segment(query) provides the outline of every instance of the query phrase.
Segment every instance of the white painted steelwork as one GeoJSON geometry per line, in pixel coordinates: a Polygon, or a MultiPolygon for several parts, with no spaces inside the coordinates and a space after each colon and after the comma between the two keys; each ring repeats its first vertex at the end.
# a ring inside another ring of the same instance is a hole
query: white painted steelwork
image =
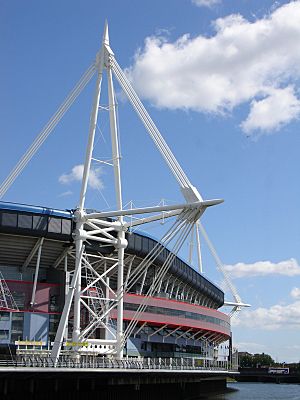
{"type": "MultiPolygon", "coordinates": [[[[101,49],[98,54],[96,62],[97,80],[90,123],[89,139],[86,154],[79,205],[76,214],[76,232],[75,236],[76,252],[76,262],[71,287],[67,294],[66,301],[52,350],[51,357],[57,362],[59,357],[69,317],[72,301],[74,301],[73,343],[89,342],[94,351],[104,345],[105,339],[89,339],[89,335],[94,332],[96,327],[101,327],[105,332],[105,337],[112,337],[110,344],[110,353],[118,359],[122,359],[124,347],[127,339],[136,327],[139,317],[147,305],[147,299],[153,295],[154,291],[160,291],[163,279],[176,255],[197,221],[207,207],[221,203],[223,200],[212,200],[204,201],[195,187],[193,187],[128,81],[125,75],[117,63],[109,43],[108,27],[106,23],[104,31],[101,49]],[[170,206],[165,205],[156,207],[123,209],[122,200],[119,143],[117,126],[115,98],[112,75],[114,74],[178,182],[187,203],[170,206]],[[178,217],[169,231],[134,271],[126,277],[126,292],[143,276],[142,282],[146,277],[148,268],[168,243],[174,243],[174,248],[156,277],[136,313],[123,334],[123,296],[125,291],[124,278],[124,251],[127,246],[125,234],[129,228],[169,217],[178,217]],[[107,72],[109,106],[109,114],[112,149],[112,163],[114,171],[117,210],[113,211],[87,214],[84,209],[87,186],[93,154],[93,147],[98,114],[103,70],[107,72]],[[117,261],[111,268],[117,268],[117,286],[116,291],[110,287],[108,275],[109,269],[100,275],[96,272],[84,251],[84,243],[87,239],[108,245],[114,246],[117,252],[117,261]],[[86,303],[90,297],[81,289],[83,270],[88,268],[94,278],[88,286],[102,285],[106,290],[106,295],[98,300],[105,305],[99,308],[97,313],[86,303]],[[81,309],[83,305],[91,316],[89,324],[81,330],[81,309]],[[108,322],[108,317],[111,311],[117,308],[117,324],[115,334],[108,322]],[[143,215],[143,217],[129,223],[125,221],[124,216],[143,215]]],[[[74,350],[78,357],[84,350],[78,346],[74,346],[74,350]]]]}
{"type": "Polygon", "coordinates": [[[1,271],[0,272],[0,308],[9,311],[9,310],[18,311],[18,307],[10,291],[1,271]]]}
{"type": "MultiPolygon", "coordinates": [[[[193,240],[196,236],[197,262],[202,273],[202,265],[199,229],[204,237],[235,299],[234,311],[244,305],[226,274],[220,261],[199,220],[207,207],[219,204],[224,200],[203,200],[198,190],[192,185],[132,87],[126,76],[118,64],[110,47],[107,22],[106,22],[100,51],[97,53],[96,60],[88,70],[0,187],[0,198],[4,195],[11,185],[27,164],[95,73],[97,77],[90,122],[88,139],[78,208],[75,212],[75,266],[69,286],[69,275],[66,278],[65,303],[51,353],[51,358],[55,365],[59,364],[61,350],[68,338],[68,325],[72,304],[74,310],[71,352],[79,363],[81,354],[109,354],[120,361],[123,357],[123,349],[129,336],[135,332],[140,315],[145,311],[149,298],[162,290],[164,279],[171,265],[187,238],[191,235],[189,259],[192,263],[193,240]],[[177,181],[185,200],[183,204],[139,208],[123,209],[118,129],[113,77],[114,75],[177,181]],[[126,233],[133,227],[172,217],[176,219],[174,223],[144,259],[130,272],[134,257],[131,258],[126,278],[124,283],[124,253],[127,246],[126,233]],[[112,165],[114,173],[114,186],[117,210],[102,212],[86,213],[85,202],[92,160],[112,165]],[[94,142],[100,103],[102,78],[106,70],[108,91],[110,129],[112,149],[112,158],[107,162],[93,157],[94,142]],[[151,285],[131,320],[123,333],[123,297],[138,281],[142,281],[140,292],[142,292],[149,267],[164,250],[167,245],[173,246],[160,269],[156,271],[151,285]],[[102,273],[97,273],[96,262],[105,263],[108,259],[103,255],[94,256],[85,252],[85,244],[90,241],[115,248],[116,257],[113,263],[103,269],[102,273]],[[112,327],[109,316],[115,308],[117,313],[116,327],[112,327]],[[88,325],[82,326],[82,308],[89,314],[88,325]],[[117,284],[115,289],[110,282],[110,275],[113,271],[117,273],[117,284]],[[98,327],[103,333],[102,338],[96,339],[91,337],[98,327]],[[125,221],[125,217],[130,217],[130,222],[125,221]],[[91,257],[99,257],[95,262],[91,257]],[[133,216],[140,216],[133,221],[133,216]]],[[[24,263],[23,269],[27,267],[38,250],[35,278],[31,304],[34,305],[35,293],[43,239],[39,239],[24,263]]],[[[187,301],[197,301],[197,293],[185,284],[182,289],[178,283],[176,297],[181,289],[181,298],[187,301]]],[[[65,259],[65,273],[68,274],[68,255],[74,257],[71,250],[65,249],[52,266],[55,268],[65,259]]],[[[173,280],[171,291],[175,290],[173,280]]],[[[186,336],[191,329],[182,334],[186,336]]]]}

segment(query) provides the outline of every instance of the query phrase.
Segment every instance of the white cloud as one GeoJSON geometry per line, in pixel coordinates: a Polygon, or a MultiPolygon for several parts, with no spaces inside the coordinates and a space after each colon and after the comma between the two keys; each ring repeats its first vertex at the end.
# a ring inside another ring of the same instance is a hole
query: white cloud
{"type": "Polygon", "coordinates": [[[262,308],[262,307],[252,311],[248,310],[242,311],[239,313],[238,317],[232,320],[232,325],[242,327],[251,328],[255,329],[256,328],[262,329],[273,330],[281,328],[287,329],[292,328],[300,328],[300,300],[288,305],[275,305],[268,308],[262,308]]]}
{"type": "Polygon", "coordinates": [[[251,103],[251,107],[250,112],[246,120],[241,125],[242,129],[247,133],[256,130],[260,130],[266,132],[279,129],[284,125],[290,122],[291,120],[296,119],[300,116],[300,102],[295,95],[293,87],[289,86],[283,89],[273,89],[267,97],[261,100],[253,100],[251,103]]]}
{"type": "MultiPolygon", "coordinates": [[[[69,184],[75,181],[81,181],[82,179],[84,166],[81,163],[80,165],[76,165],[74,166],[69,174],[62,174],[59,178],[59,182],[63,184],[69,184]]],[[[102,172],[101,168],[91,168],[88,183],[91,188],[96,189],[102,189],[103,187],[103,183],[101,179],[100,178],[100,174],[101,176],[102,172]]]]}
{"type": "Polygon", "coordinates": [[[290,295],[295,299],[300,299],[300,288],[294,287],[291,291],[290,295]]]}
{"type": "Polygon", "coordinates": [[[300,350],[300,345],[290,345],[288,346],[285,347],[292,350],[300,350]]]}
{"type": "Polygon", "coordinates": [[[58,195],[58,197],[64,197],[72,195],[73,193],[73,192],[69,190],[64,192],[63,192],[58,195]]]}
{"type": "Polygon", "coordinates": [[[252,342],[236,342],[238,343],[234,343],[234,346],[238,348],[238,350],[243,352],[245,351],[253,354],[258,353],[264,352],[266,349],[266,345],[258,343],[252,342]]]}
{"type": "Polygon", "coordinates": [[[268,261],[259,261],[251,264],[239,263],[232,265],[225,265],[224,268],[229,274],[231,278],[240,278],[260,276],[265,276],[273,274],[285,275],[290,277],[300,275],[300,267],[295,259],[291,259],[275,263],[268,261]]]}
{"type": "Polygon", "coordinates": [[[196,6],[203,7],[208,7],[210,8],[220,3],[222,1],[220,0],[192,0],[192,3],[196,5],[196,6]]]}
{"type": "Polygon", "coordinates": [[[276,130],[286,123],[299,116],[299,100],[295,97],[300,76],[300,53],[299,49],[300,37],[300,1],[294,1],[277,8],[270,15],[251,23],[240,15],[232,15],[217,19],[214,23],[215,34],[208,36],[200,35],[193,37],[187,34],[171,43],[166,37],[154,36],[146,38],[144,47],[136,53],[134,63],[126,72],[137,90],[140,96],[151,101],[154,106],[165,108],[190,110],[209,113],[226,114],[240,104],[252,102],[250,114],[241,126],[249,134],[258,129],[262,132],[276,130]],[[276,107],[276,113],[271,114],[270,107],[276,107]]]}

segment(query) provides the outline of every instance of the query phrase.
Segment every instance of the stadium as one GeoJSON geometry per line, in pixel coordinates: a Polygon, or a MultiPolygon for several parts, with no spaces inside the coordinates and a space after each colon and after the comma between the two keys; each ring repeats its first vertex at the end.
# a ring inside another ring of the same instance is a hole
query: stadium
{"type": "MultiPolygon", "coordinates": [[[[124,356],[141,357],[196,358],[199,363],[227,363],[231,356],[230,323],[229,316],[217,310],[224,304],[224,293],[216,286],[177,256],[173,257],[167,272],[149,296],[149,288],[171,253],[166,246],[162,246],[159,255],[144,269],[142,274],[136,275],[139,266],[159,243],[153,238],[141,233],[128,231],[125,236],[128,242],[124,257],[124,306],[123,329],[129,325],[144,298],[149,298],[138,318],[124,348],[124,356]]],[[[0,252],[1,288],[0,341],[2,349],[9,347],[21,355],[39,352],[47,354],[54,341],[60,318],[70,286],[70,280],[75,267],[74,245],[75,226],[73,210],[63,211],[42,207],[0,202],[0,252]]],[[[117,286],[116,277],[113,267],[116,250],[113,246],[94,240],[87,240],[85,247],[86,257],[100,276],[107,270],[112,270],[106,277],[113,289],[117,286]]],[[[109,297],[107,286],[100,280],[95,284],[91,284],[90,269],[82,273],[82,285],[88,288],[83,297],[90,311],[96,312],[105,306],[101,302],[101,298],[109,297]]],[[[89,340],[105,339],[109,342],[109,331],[114,332],[117,317],[115,308],[107,316],[107,324],[111,329],[107,332],[100,324],[95,324],[88,334],[89,340]]],[[[70,351],[74,317],[72,308],[64,334],[64,352],[70,351]]],[[[89,323],[90,313],[81,305],[80,324],[82,331],[89,323]]],[[[97,346],[96,356],[110,355],[110,345],[97,346]]],[[[89,350],[86,354],[95,354],[95,348],[89,350]]],[[[85,349],[85,344],[81,343],[81,350],[85,349]]]]}
{"type": "Polygon", "coordinates": [[[92,110],[78,205],[76,209],[63,210],[0,201],[0,345],[13,359],[13,352],[27,360],[25,366],[31,365],[30,357],[46,360],[53,368],[64,365],[65,360],[75,360],[83,365],[92,359],[113,360],[118,367],[118,361],[137,359],[141,368],[151,368],[143,360],[165,360],[171,370],[180,359],[180,367],[218,368],[229,371],[233,363],[230,317],[244,305],[231,282],[199,220],[207,208],[223,203],[222,199],[205,200],[184,172],[119,65],[109,44],[108,26],[106,22],[101,47],[93,62],[0,186],[0,200],[3,197],[37,151],[95,74],[96,86],[92,110]],[[123,202],[117,109],[113,77],[119,84],[178,184],[184,203],[127,209],[123,202]],[[86,208],[86,200],[93,163],[108,165],[113,169],[114,179],[110,181],[109,188],[114,191],[115,207],[109,211],[100,211],[86,208]],[[111,159],[97,159],[93,153],[99,108],[103,109],[100,103],[102,77],[106,69],[107,76],[108,106],[103,108],[109,115],[111,159]],[[199,228],[234,298],[232,303],[224,302],[224,292],[202,275],[199,228]],[[188,263],[182,259],[183,245],[196,234],[199,272],[191,264],[191,245],[188,263]],[[144,233],[141,227],[156,222],[162,223],[164,233],[159,240],[144,233]],[[229,315],[218,310],[224,305],[233,306],[229,315]]]}

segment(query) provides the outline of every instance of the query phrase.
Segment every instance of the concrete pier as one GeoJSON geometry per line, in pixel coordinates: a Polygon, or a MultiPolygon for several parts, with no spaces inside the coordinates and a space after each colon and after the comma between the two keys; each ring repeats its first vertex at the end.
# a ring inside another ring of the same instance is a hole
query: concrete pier
{"type": "Polygon", "coordinates": [[[33,400],[63,399],[67,400],[86,399],[116,400],[122,398],[129,398],[135,400],[169,399],[176,400],[186,400],[206,395],[210,393],[223,392],[226,388],[226,377],[229,372],[213,371],[178,371],[156,370],[149,371],[143,370],[107,370],[73,369],[39,368],[0,368],[0,391],[1,399],[10,399],[29,398],[33,400]]]}

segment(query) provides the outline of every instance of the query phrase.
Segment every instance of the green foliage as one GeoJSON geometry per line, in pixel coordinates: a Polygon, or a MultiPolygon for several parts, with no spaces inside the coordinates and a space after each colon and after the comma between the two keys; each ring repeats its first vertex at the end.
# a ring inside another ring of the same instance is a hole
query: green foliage
{"type": "Polygon", "coordinates": [[[253,365],[253,356],[249,354],[245,354],[247,355],[240,356],[239,359],[239,363],[240,367],[252,367],[253,365]]]}
{"type": "Polygon", "coordinates": [[[260,354],[256,354],[252,355],[252,354],[247,353],[239,356],[239,361],[240,367],[248,367],[253,368],[269,366],[274,365],[274,361],[270,355],[264,353],[260,354]]]}

